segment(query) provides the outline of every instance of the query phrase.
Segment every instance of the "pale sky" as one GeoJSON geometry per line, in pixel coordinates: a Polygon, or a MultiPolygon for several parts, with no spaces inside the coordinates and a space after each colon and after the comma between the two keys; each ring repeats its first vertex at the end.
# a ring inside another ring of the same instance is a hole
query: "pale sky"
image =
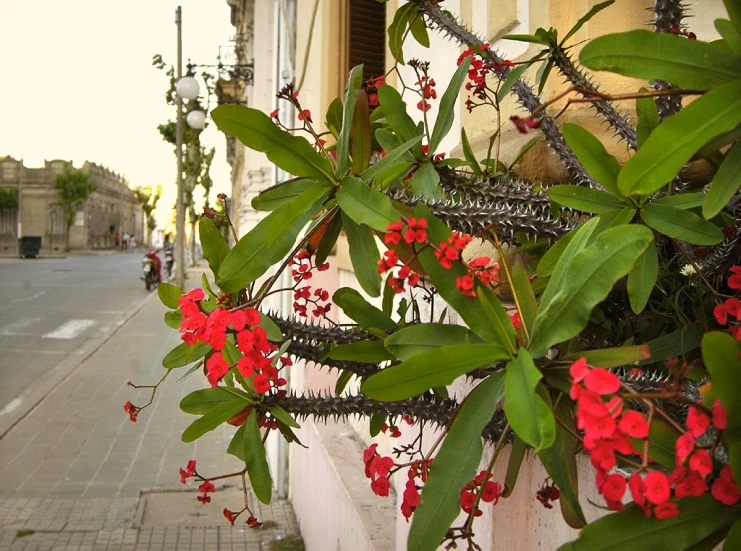
{"type": "MultiPolygon", "coordinates": [[[[151,57],[159,52],[168,64],[176,64],[176,36],[175,11],[178,4],[183,6],[183,63],[215,64],[219,45],[226,45],[235,32],[226,0],[0,0],[0,155],[23,156],[26,166],[40,167],[45,159],[72,160],[77,168],[87,160],[104,166],[124,176],[132,186],[162,184],[164,192],[159,206],[169,208],[175,200],[176,162],[172,146],[161,139],[157,125],[175,116],[175,109],[165,103],[164,96],[169,83],[164,73],[151,65],[151,57]]],[[[211,124],[201,137],[203,143],[217,149],[211,174],[215,183],[212,196],[221,191],[229,192],[230,180],[223,135],[211,124]]],[[[217,106],[213,97],[211,107],[217,106]]]]}

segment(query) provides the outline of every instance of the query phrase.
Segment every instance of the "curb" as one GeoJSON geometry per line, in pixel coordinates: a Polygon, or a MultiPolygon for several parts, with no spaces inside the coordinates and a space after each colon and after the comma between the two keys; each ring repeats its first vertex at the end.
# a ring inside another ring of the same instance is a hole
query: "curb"
{"type": "Polygon", "coordinates": [[[22,399],[23,406],[0,418],[0,440],[50,395],[56,387],[94,354],[115,335],[154,297],[159,297],[155,290],[131,308],[122,318],[122,322],[105,334],[90,340],[83,345],[79,353],[67,358],[51,369],[40,384],[26,388],[18,397],[22,399]]]}

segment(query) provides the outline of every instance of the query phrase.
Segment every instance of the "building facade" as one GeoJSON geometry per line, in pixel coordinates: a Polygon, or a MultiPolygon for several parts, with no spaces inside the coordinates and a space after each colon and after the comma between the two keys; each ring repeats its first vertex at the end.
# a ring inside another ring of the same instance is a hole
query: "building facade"
{"type": "MultiPolygon", "coordinates": [[[[20,209],[10,209],[0,210],[0,254],[14,253],[17,248],[18,231],[20,222],[22,236],[37,236],[42,238],[41,253],[52,253],[64,251],[66,246],[66,228],[63,211],[58,205],[58,197],[54,185],[56,175],[72,164],[62,160],[45,161],[44,166],[39,168],[25,167],[21,161],[10,158],[0,159],[0,188],[7,190],[18,190],[20,209]]],[[[113,247],[115,234],[129,233],[140,240],[144,238],[143,229],[143,217],[134,193],[128,186],[128,182],[120,175],[108,169],[87,161],[81,168],[89,172],[96,189],[78,210],[73,223],[69,230],[69,248],[75,250],[104,249],[113,247]]]]}

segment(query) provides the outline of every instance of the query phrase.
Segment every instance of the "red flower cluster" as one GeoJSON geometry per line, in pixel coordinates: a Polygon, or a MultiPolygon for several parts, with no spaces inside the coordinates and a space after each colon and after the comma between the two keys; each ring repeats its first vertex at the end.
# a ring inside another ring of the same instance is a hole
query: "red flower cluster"
{"type": "MultiPolygon", "coordinates": [[[[486,100],[487,93],[486,78],[492,72],[499,72],[507,68],[514,67],[514,63],[509,60],[504,60],[500,63],[490,62],[484,62],[482,58],[476,56],[481,54],[489,48],[489,44],[486,43],[481,46],[467,49],[458,58],[457,65],[459,65],[469,56],[473,56],[469,67],[468,76],[469,82],[466,83],[465,88],[480,100],[486,100]]],[[[469,97],[466,102],[466,107],[470,113],[475,105],[469,97]]]]}
{"type": "Polygon", "coordinates": [[[453,261],[460,260],[462,252],[472,240],[471,236],[467,234],[455,231],[446,241],[441,242],[435,254],[443,268],[451,269],[453,261]]]}
{"type": "Polygon", "coordinates": [[[385,433],[389,432],[389,436],[393,438],[398,438],[402,435],[400,430],[398,426],[394,425],[389,426],[387,423],[384,423],[381,429],[382,432],[385,433]]]}
{"type": "Polygon", "coordinates": [[[730,271],[734,274],[729,277],[727,284],[730,288],[736,290],[741,290],[741,266],[735,265],[730,268],[730,271]]]}
{"type": "Polygon", "coordinates": [[[379,496],[385,497],[389,495],[390,485],[389,477],[391,469],[394,467],[394,459],[388,456],[383,457],[376,452],[377,444],[373,444],[364,451],[365,476],[371,480],[371,488],[374,493],[379,496]]]}
{"type": "MultiPolygon", "coordinates": [[[[649,424],[641,413],[631,410],[623,411],[623,400],[615,395],[606,402],[602,398],[616,393],[620,387],[620,380],[608,370],[588,367],[585,359],[581,358],[572,364],[570,371],[573,381],[571,397],[577,401],[577,427],[584,432],[584,447],[589,452],[593,465],[597,471],[596,484],[610,509],[623,510],[622,501],[627,489],[630,489],[634,502],[642,508],[648,519],[653,515],[658,519],[672,518],[680,513],[675,502],[670,502],[673,487],[674,497],[678,499],[688,496],[700,496],[709,490],[707,478],[713,474],[714,464],[708,449],[697,448],[696,438],[705,434],[712,424],[719,431],[727,426],[727,415],[719,401],[715,402],[710,417],[698,407],[689,407],[686,423],[688,430],[676,441],[676,469],[669,476],[659,471],[651,471],[643,477],[638,470],[628,481],[619,473],[607,474],[616,464],[616,452],[626,455],[640,455],[629,438],[644,439],[649,435],[649,424]]],[[[715,479],[710,493],[723,504],[732,505],[741,500],[741,495],[734,481],[729,467],[725,467],[715,479]]]]}
{"type": "MultiPolygon", "coordinates": [[[[246,508],[242,509],[241,511],[235,512],[225,508],[223,512],[224,517],[229,521],[231,525],[234,525],[236,520],[244,511],[249,510],[246,508]]],[[[257,521],[257,520],[254,516],[250,515],[246,522],[247,525],[251,528],[257,528],[263,525],[262,523],[257,521]]]]}
{"type": "Polygon", "coordinates": [[[425,76],[422,76],[419,81],[414,84],[420,88],[423,99],[416,105],[418,109],[425,112],[431,108],[430,99],[437,99],[437,93],[434,88],[436,84],[434,79],[429,79],[425,76]]]}
{"type": "Polygon", "coordinates": [[[560,497],[560,491],[555,484],[548,484],[548,480],[547,478],[543,485],[536,493],[536,498],[545,508],[550,509],[554,508],[551,502],[558,500],[560,497]]]}
{"type": "Polygon", "coordinates": [[[730,297],[722,304],[716,305],[714,309],[714,315],[718,323],[722,325],[727,325],[728,321],[728,314],[734,316],[737,320],[741,320],[741,303],[736,297],[730,297]]]}
{"type": "Polygon", "coordinates": [[[129,416],[131,422],[136,422],[138,414],[141,408],[133,405],[131,401],[127,401],[124,406],[124,410],[129,416]]]}
{"type": "Polygon", "coordinates": [[[196,460],[189,460],[185,469],[180,468],[179,472],[181,478],[180,480],[182,484],[186,484],[188,478],[196,476],[196,460]]]}
{"type": "MultiPolygon", "coordinates": [[[[390,223],[384,236],[384,243],[391,246],[399,244],[403,241],[414,248],[415,244],[424,244],[427,240],[427,223],[426,219],[409,218],[406,223],[401,221],[390,223]]],[[[398,267],[397,273],[391,273],[388,278],[388,283],[398,295],[406,290],[405,283],[411,287],[418,285],[420,278],[419,274],[412,272],[411,266],[401,263],[394,250],[390,249],[384,252],[384,256],[378,261],[378,271],[381,275],[398,267]]]]}
{"type": "Polygon", "coordinates": [[[365,83],[365,87],[368,94],[368,100],[370,108],[373,109],[379,105],[378,94],[378,88],[383,84],[385,84],[385,75],[377,77],[368,79],[365,83]]]}
{"type": "Polygon", "coordinates": [[[216,486],[210,481],[206,480],[199,486],[199,491],[203,494],[196,498],[203,504],[210,503],[211,498],[208,494],[209,492],[212,493],[216,491],[216,486]]]}
{"type": "Polygon", "coordinates": [[[469,514],[473,512],[474,516],[480,516],[484,513],[478,508],[474,509],[478,496],[480,495],[480,500],[487,503],[497,504],[502,492],[502,486],[497,482],[491,481],[492,475],[490,472],[487,477],[486,471],[481,471],[474,479],[465,485],[460,494],[460,502],[462,510],[469,514]]]}
{"type": "Polygon", "coordinates": [[[407,522],[416,509],[420,499],[420,492],[421,486],[417,484],[416,479],[419,478],[421,483],[425,483],[427,479],[428,470],[432,460],[425,461],[418,461],[412,464],[408,471],[408,479],[405,486],[405,490],[402,497],[402,502],[400,509],[407,522]]]}
{"type": "Polygon", "coordinates": [[[696,35],[694,32],[690,32],[685,28],[680,29],[679,25],[673,25],[668,32],[672,34],[683,36],[691,40],[696,40],[696,35]]]}
{"type": "Polygon", "coordinates": [[[298,287],[298,284],[313,277],[313,269],[315,268],[319,271],[325,271],[331,266],[327,263],[314,267],[312,261],[311,254],[308,250],[304,250],[293,257],[292,262],[293,266],[292,275],[295,283],[294,288],[294,298],[293,309],[300,317],[308,317],[309,304],[313,304],[312,314],[316,317],[322,316],[329,312],[332,305],[328,302],[329,296],[328,292],[320,288],[315,289],[312,297],[311,286],[298,287]]]}

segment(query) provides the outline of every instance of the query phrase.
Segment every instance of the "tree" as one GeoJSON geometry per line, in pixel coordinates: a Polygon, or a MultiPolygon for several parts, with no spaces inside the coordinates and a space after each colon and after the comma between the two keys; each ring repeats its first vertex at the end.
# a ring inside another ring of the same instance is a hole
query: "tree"
{"type": "Polygon", "coordinates": [[[18,187],[4,189],[0,187],[0,210],[12,210],[18,208],[18,187]]]}
{"type": "Polygon", "coordinates": [[[145,215],[146,221],[146,238],[145,242],[147,247],[151,247],[151,234],[157,226],[156,220],[153,214],[157,207],[157,205],[162,193],[162,185],[157,185],[156,192],[153,196],[151,186],[137,186],[134,190],[137,201],[145,215]]]}
{"type": "Polygon", "coordinates": [[[63,211],[65,224],[65,248],[69,249],[69,240],[70,228],[74,222],[78,208],[82,206],[92,192],[93,193],[98,187],[92,182],[92,177],[90,172],[79,169],[71,168],[68,162],[63,171],[55,175],[55,188],[57,192],[59,200],[57,205],[61,207],[63,211]]]}

